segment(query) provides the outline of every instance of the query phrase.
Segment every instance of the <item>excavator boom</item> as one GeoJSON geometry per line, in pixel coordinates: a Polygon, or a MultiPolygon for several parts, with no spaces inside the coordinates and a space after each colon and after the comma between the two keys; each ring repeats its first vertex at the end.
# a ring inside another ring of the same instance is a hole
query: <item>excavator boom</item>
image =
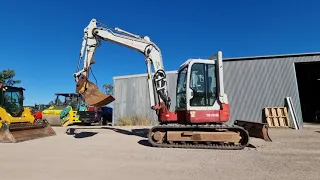
{"type": "Polygon", "coordinates": [[[115,100],[112,96],[101,93],[96,85],[88,80],[90,67],[94,62],[93,58],[95,50],[100,44],[101,40],[112,42],[132,49],[144,54],[147,67],[149,92],[151,103],[151,107],[155,107],[157,103],[154,95],[155,91],[158,95],[160,103],[164,102],[164,103],[169,110],[170,106],[170,99],[168,95],[166,76],[163,65],[161,52],[157,45],[151,41],[149,37],[147,36],[142,37],[138,35],[135,35],[119,28],[112,28],[96,21],[96,19],[92,19],[89,24],[84,30],[84,35],[79,57],[78,70],[74,75],[75,79],[77,83],[76,88],[76,92],[84,95],[86,103],[95,106],[102,106],[110,103],[115,100]],[[79,69],[80,62],[83,58],[83,68],[79,69]],[[154,74],[152,71],[152,65],[153,65],[154,74]]]}

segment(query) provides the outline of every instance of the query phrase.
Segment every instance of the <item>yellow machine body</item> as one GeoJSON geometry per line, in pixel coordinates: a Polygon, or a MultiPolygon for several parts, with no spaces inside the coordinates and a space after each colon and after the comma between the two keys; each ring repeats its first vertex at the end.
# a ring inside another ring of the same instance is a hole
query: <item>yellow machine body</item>
{"type": "Polygon", "coordinates": [[[3,86],[0,83],[0,142],[7,142],[12,143],[25,141],[50,136],[56,135],[55,131],[53,130],[45,119],[35,122],[35,119],[31,112],[30,108],[24,108],[23,105],[23,88],[10,86],[3,86]]]}
{"type": "Polygon", "coordinates": [[[42,114],[43,118],[47,120],[51,126],[65,126],[63,127],[73,124],[83,123],[79,120],[79,116],[77,114],[77,110],[73,108],[79,105],[80,98],[78,94],[74,93],[56,93],[56,99],[54,104],[49,107],[49,108],[42,111],[42,114]],[[65,101],[61,102],[63,101],[58,102],[59,97],[63,97],[65,101]]]}
{"type": "Polygon", "coordinates": [[[48,121],[51,126],[63,126],[63,127],[67,126],[71,124],[80,123],[82,123],[83,122],[79,120],[77,115],[77,111],[73,110],[72,107],[70,107],[71,109],[66,116],[61,116],[64,111],[64,110],[69,108],[69,106],[68,106],[64,109],[55,109],[54,105],[43,111],[42,112],[43,117],[48,121]]]}

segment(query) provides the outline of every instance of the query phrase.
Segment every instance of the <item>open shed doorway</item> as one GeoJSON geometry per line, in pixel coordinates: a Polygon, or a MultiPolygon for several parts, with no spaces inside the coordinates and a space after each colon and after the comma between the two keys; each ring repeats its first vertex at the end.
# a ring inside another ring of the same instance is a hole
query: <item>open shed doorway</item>
{"type": "Polygon", "coordinates": [[[303,62],[295,63],[296,76],[297,80],[298,87],[301,107],[303,120],[304,122],[315,123],[320,123],[320,61],[315,61],[317,62],[303,62]]]}

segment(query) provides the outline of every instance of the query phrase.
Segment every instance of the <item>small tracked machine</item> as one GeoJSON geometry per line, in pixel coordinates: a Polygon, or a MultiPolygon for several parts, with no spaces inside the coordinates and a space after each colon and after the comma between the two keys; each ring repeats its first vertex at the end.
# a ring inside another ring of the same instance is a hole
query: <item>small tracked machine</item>
{"type": "Polygon", "coordinates": [[[166,76],[159,47],[146,36],[142,37],[128,32],[118,28],[113,28],[98,22],[93,18],[88,26],[84,29],[84,36],[80,53],[79,61],[81,60],[85,51],[83,68],[78,70],[74,75],[76,83],[76,92],[84,95],[85,100],[87,104],[97,106],[102,106],[111,102],[115,99],[112,96],[101,93],[96,85],[88,80],[90,66],[94,63],[93,57],[96,49],[100,44],[101,40],[113,42],[140,52],[145,56],[145,60],[147,67],[147,77],[151,106],[158,116],[159,125],[153,127],[149,130],[148,139],[151,144],[156,147],[193,148],[199,148],[233,150],[239,150],[245,148],[249,143],[250,136],[263,139],[270,142],[271,140],[268,134],[268,125],[261,123],[256,123],[248,121],[236,121],[238,124],[227,125],[230,120],[230,107],[227,95],[224,90],[222,52],[218,51],[215,55],[207,59],[189,59],[180,66],[178,73],[176,92],[176,106],[174,111],[170,110],[171,101],[168,91],[166,76]]]}
{"type": "Polygon", "coordinates": [[[51,127],[45,119],[37,119],[37,123],[35,118],[32,114],[30,108],[24,107],[23,104],[24,100],[24,96],[23,92],[25,89],[21,87],[7,86],[3,86],[0,82],[0,143],[13,143],[25,141],[56,135],[55,131],[51,127]]]}

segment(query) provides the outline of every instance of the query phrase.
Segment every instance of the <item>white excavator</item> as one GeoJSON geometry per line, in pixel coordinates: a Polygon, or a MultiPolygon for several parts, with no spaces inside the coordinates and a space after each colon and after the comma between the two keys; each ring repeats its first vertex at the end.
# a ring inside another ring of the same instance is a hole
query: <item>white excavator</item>
{"type": "Polygon", "coordinates": [[[113,28],[96,21],[96,19],[92,19],[89,24],[84,30],[84,35],[79,58],[78,70],[74,75],[76,83],[76,92],[82,94],[87,104],[94,106],[102,106],[110,103],[115,100],[111,95],[107,95],[100,92],[98,87],[88,79],[90,70],[90,66],[94,63],[93,59],[96,48],[100,46],[101,40],[112,42],[132,49],[144,54],[147,67],[147,76],[151,107],[157,113],[159,125],[153,127],[149,130],[148,139],[152,146],[157,147],[194,148],[237,150],[245,148],[249,143],[250,136],[263,139],[267,141],[271,141],[268,132],[268,127],[266,124],[240,120],[236,120],[234,124],[228,125],[227,123],[230,119],[230,109],[227,95],[224,90],[223,73],[222,52],[218,51],[215,55],[208,59],[189,59],[180,66],[178,73],[176,96],[176,106],[175,111],[170,111],[171,100],[168,91],[166,76],[162,59],[162,55],[159,47],[146,36],[142,37],[123,30],[119,28],[113,28]],[[83,68],[79,69],[81,60],[83,60],[83,68]]]}

